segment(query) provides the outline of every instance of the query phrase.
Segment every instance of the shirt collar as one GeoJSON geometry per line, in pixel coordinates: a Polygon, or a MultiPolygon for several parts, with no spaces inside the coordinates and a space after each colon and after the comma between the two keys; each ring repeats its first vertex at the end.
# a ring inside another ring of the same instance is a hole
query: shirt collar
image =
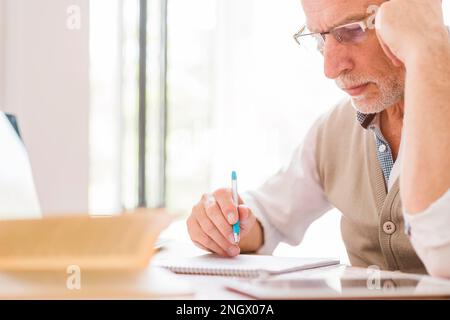
{"type": "Polygon", "coordinates": [[[371,124],[373,124],[374,121],[377,115],[378,114],[364,114],[358,111],[357,112],[357,119],[360,124],[364,129],[368,129],[371,124]]]}

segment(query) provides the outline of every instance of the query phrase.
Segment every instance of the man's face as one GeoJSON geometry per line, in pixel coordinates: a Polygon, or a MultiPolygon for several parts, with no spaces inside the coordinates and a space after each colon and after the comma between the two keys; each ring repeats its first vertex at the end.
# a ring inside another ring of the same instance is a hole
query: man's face
{"type": "MultiPolygon", "coordinates": [[[[324,72],[327,77],[335,80],[338,87],[345,91],[351,96],[354,107],[364,114],[378,113],[393,105],[402,101],[404,93],[405,70],[394,66],[384,53],[379,42],[374,29],[366,31],[368,35],[363,42],[355,44],[339,43],[332,35],[327,35],[323,52],[324,60],[324,72]]],[[[302,0],[303,7],[307,18],[307,25],[312,32],[325,32],[336,26],[365,19],[371,15],[367,8],[372,5],[380,5],[385,1],[379,0],[302,0]]]]}

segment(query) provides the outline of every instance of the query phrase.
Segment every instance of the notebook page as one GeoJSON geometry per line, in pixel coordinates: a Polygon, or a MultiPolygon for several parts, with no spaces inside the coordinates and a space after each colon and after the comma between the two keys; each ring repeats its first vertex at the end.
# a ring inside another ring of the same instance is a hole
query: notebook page
{"type": "Polygon", "coordinates": [[[181,268],[192,273],[199,273],[195,270],[221,270],[225,275],[227,270],[256,271],[261,271],[269,273],[280,273],[301,270],[330,265],[338,264],[340,260],[323,258],[301,258],[279,257],[259,255],[242,255],[232,258],[226,258],[211,254],[186,258],[176,258],[162,259],[154,263],[158,266],[177,271],[181,268]]]}

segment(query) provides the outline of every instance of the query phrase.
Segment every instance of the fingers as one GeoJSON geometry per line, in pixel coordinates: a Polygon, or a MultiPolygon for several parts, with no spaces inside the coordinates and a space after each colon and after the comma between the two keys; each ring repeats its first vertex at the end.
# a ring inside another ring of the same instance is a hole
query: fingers
{"type": "Polygon", "coordinates": [[[403,66],[403,62],[393,53],[391,49],[386,43],[383,38],[382,31],[382,26],[384,22],[385,16],[385,11],[386,5],[390,5],[388,3],[384,3],[378,11],[376,16],[375,23],[376,34],[379,41],[380,45],[384,52],[386,56],[387,56],[394,66],[399,67],[403,66]]]}
{"type": "Polygon", "coordinates": [[[228,222],[225,218],[217,202],[213,199],[208,199],[203,202],[204,208],[207,216],[212,222],[216,228],[217,228],[224,238],[228,240],[230,244],[234,244],[234,238],[232,226],[228,222]]]}
{"type": "Polygon", "coordinates": [[[392,53],[391,49],[384,43],[379,38],[381,46],[385,54],[390,60],[395,67],[399,67],[403,66],[403,62],[402,61],[398,59],[396,55],[392,53]]]}
{"type": "Polygon", "coordinates": [[[205,210],[203,206],[200,206],[197,212],[197,221],[205,234],[209,237],[224,251],[229,255],[233,256],[239,253],[237,250],[237,246],[233,244],[235,243],[230,243],[230,238],[225,238],[219,230],[210,219],[207,215],[205,210]]]}
{"type": "Polygon", "coordinates": [[[240,220],[241,236],[245,236],[251,229],[255,223],[256,222],[256,218],[252,212],[251,209],[244,205],[240,205],[238,208],[240,220]]]}
{"type": "Polygon", "coordinates": [[[240,249],[234,242],[231,237],[232,233],[228,228],[232,228],[225,220],[218,207],[211,206],[213,210],[210,209],[210,214],[214,221],[209,217],[203,204],[201,201],[197,206],[194,207],[193,212],[188,220],[188,227],[190,236],[193,241],[198,243],[205,247],[209,250],[223,256],[235,256],[240,253],[240,249]],[[220,227],[215,224],[216,222],[220,227]]]}
{"type": "Polygon", "coordinates": [[[240,220],[240,235],[245,236],[252,228],[256,220],[250,209],[244,205],[242,199],[239,198],[240,207],[236,208],[233,203],[231,189],[221,189],[216,191],[213,195],[204,195],[199,203],[193,209],[190,217],[187,222],[188,232],[193,242],[200,248],[205,249],[223,256],[237,256],[240,252],[240,248],[234,241],[234,237],[232,225],[240,220]]]}
{"type": "Polygon", "coordinates": [[[219,189],[213,193],[213,195],[219,206],[223,215],[230,225],[234,224],[238,221],[239,217],[239,215],[236,207],[234,206],[231,189],[219,189]]]}
{"type": "Polygon", "coordinates": [[[208,236],[204,233],[199,224],[192,216],[187,220],[188,231],[190,236],[192,240],[199,248],[216,253],[222,256],[229,256],[226,252],[208,236]]]}
{"type": "Polygon", "coordinates": [[[397,57],[385,43],[384,43],[382,38],[378,30],[376,30],[376,34],[379,41],[380,45],[383,50],[385,54],[389,59],[395,67],[399,67],[403,66],[403,62],[399,59],[397,57]]]}
{"type": "Polygon", "coordinates": [[[210,251],[210,250],[202,245],[198,242],[197,241],[193,241],[194,244],[201,249],[205,251],[210,251]]]}

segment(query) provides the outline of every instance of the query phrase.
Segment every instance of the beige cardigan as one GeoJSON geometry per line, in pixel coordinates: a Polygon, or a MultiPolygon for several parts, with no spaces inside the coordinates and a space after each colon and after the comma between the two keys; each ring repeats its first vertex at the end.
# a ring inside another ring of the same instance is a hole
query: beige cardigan
{"type": "Polygon", "coordinates": [[[404,224],[398,180],[387,194],[384,178],[376,154],[373,132],[364,129],[355,119],[355,110],[348,101],[331,110],[320,124],[316,141],[316,157],[317,169],[321,185],[330,203],[342,212],[341,229],[343,239],[352,265],[366,267],[374,265],[386,270],[398,270],[403,272],[426,273],[425,267],[417,255],[404,231],[404,224]]]}

